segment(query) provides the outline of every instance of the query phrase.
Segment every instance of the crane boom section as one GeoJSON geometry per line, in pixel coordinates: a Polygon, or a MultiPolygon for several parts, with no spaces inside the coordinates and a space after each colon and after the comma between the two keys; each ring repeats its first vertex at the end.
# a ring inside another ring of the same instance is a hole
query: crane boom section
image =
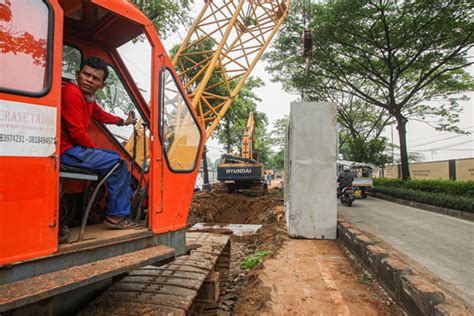
{"type": "Polygon", "coordinates": [[[205,4],[194,24],[172,61],[198,115],[201,122],[206,129],[206,136],[209,138],[243,86],[246,80],[285,18],[290,6],[290,0],[236,0],[226,1],[208,0],[205,4]]]}

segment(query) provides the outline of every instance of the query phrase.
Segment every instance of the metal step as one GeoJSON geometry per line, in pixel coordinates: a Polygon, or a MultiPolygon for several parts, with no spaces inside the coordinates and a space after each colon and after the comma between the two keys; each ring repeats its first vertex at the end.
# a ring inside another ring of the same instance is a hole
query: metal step
{"type": "Polygon", "coordinates": [[[175,256],[175,249],[162,245],[158,245],[153,247],[81,265],[75,266],[65,269],[40,275],[15,282],[6,284],[0,286],[0,313],[21,307],[30,304],[88,285],[131,271],[145,265],[155,264],[161,261],[169,260],[175,256]]]}

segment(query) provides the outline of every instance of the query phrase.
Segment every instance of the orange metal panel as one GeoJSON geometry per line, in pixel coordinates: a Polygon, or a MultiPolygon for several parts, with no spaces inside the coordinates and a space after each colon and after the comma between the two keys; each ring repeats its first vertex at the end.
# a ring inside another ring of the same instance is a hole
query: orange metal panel
{"type": "MultiPolygon", "coordinates": [[[[0,265],[8,264],[13,262],[50,254],[56,251],[57,247],[58,186],[59,182],[59,165],[55,155],[59,154],[59,141],[55,146],[56,151],[51,157],[43,156],[33,157],[23,153],[19,157],[7,154],[0,156],[0,265]]],[[[4,105],[9,103],[14,110],[16,106],[23,109],[37,108],[41,110],[56,109],[56,138],[59,139],[60,131],[60,109],[61,69],[63,13],[56,0],[50,0],[51,5],[54,12],[53,54],[52,83],[51,90],[43,97],[22,96],[11,93],[0,93],[0,100],[4,105]],[[12,101],[18,103],[10,103],[4,101],[12,101]]],[[[19,67],[18,72],[23,71],[19,67]]],[[[25,77],[30,74],[24,73],[25,77]]]]}
{"type": "Polygon", "coordinates": [[[136,23],[141,24],[145,26],[151,24],[150,20],[136,7],[127,0],[116,0],[112,1],[108,0],[91,0],[91,2],[106,9],[122,16],[136,23]]]}

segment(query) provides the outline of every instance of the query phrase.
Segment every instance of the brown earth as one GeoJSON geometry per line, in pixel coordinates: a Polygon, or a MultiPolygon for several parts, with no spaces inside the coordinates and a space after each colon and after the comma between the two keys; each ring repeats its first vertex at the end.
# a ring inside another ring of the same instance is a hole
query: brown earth
{"type": "Polygon", "coordinates": [[[347,253],[339,243],[334,241],[308,240],[288,240],[276,256],[265,261],[263,267],[257,273],[259,281],[249,285],[243,290],[235,310],[235,314],[290,315],[402,315],[401,311],[384,294],[373,281],[372,277],[347,257],[347,253]]]}
{"type": "Polygon", "coordinates": [[[237,315],[297,315],[401,315],[402,313],[385,294],[369,274],[361,267],[344,247],[338,241],[297,240],[288,238],[284,213],[282,189],[276,188],[269,191],[266,195],[255,197],[238,194],[220,194],[204,192],[195,193],[188,221],[189,225],[199,222],[214,223],[249,224],[262,224],[262,228],[255,234],[242,237],[231,235],[231,284],[224,298],[222,310],[237,315]],[[243,269],[240,262],[256,253],[267,249],[271,253],[265,257],[263,262],[248,270],[243,269]]]}

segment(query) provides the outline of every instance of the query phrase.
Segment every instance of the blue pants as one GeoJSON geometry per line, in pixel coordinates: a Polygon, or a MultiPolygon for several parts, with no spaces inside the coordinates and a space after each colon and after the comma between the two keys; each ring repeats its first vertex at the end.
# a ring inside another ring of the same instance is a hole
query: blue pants
{"type": "MultiPolygon", "coordinates": [[[[94,148],[86,148],[79,146],[74,146],[63,153],[60,157],[60,162],[75,167],[93,170],[97,171],[100,176],[104,176],[116,165],[120,158],[119,154],[114,151],[94,148]]],[[[132,195],[132,191],[129,182],[129,174],[126,163],[122,163],[116,170],[107,180],[108,200],[106,214],[114,216],[130,216],[130,202],[132,195]]]]}

